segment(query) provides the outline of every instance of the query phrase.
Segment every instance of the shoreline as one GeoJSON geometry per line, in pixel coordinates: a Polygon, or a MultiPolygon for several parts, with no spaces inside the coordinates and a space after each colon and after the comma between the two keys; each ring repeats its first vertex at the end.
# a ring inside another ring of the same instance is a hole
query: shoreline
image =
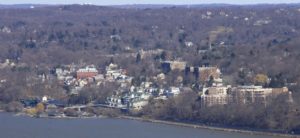
{"type": "Polygon", "coordinates": [[[290,138],[300,138],[300,135],[287,134],[281,133],[262,131],[249,130],[245,129],[231,128],[222,127],[214,126],[203,125],[199,124],[195,124],[180,122],[170,121],[153,119],[149,118],[136,117],[132,116],[115,116],[117,117],[102,116],[80,117],[70,117],[66,116],[54,117],[41,117],[31,116],[27,114],[18,113],[13,115],[18,116],[27,116],[33,118],[39,118],[58,119],[90,119],[88,118],[99,119],[107,118],[116,119],[122,119],[133,120],[143,122],[155,123],[159,124],[170,125],[176,126],[183,127],[198,129],[204,129],[214,131],[224,132],[237,133],[252,135],[271,136],[290,138]]]}
{"type": "Polygon", "coordinates": [[[253,135],[257,135],[272,136],[280,137],[293,138],[300,138],[300,135],[285,134],[281,133],[276,133],[259,131],[255,131],[239,129],[230,128],[226,128],[210,126],[193,124],[177,122],[161,120],[152,119],[148,118],[135,117],[129,116],[120,116],[116,118],[122,119],[126,119],[139,121],[146,122],[162,124],[168,125],[172,125],[176,126],[193,128],[198,129],[205,129],[215,131],[221,131],[226,132],[237,133],[253,135]]]}

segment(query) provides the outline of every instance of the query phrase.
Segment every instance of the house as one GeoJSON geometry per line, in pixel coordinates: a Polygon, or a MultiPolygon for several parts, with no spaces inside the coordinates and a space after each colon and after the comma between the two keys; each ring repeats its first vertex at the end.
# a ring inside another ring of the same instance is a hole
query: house
{"type": "Polygon", "coordinates": [[[43,96],[42,99],[43,104],[44,103],[48,102],[48,97],[47,96],[43,96]]]}
{"type": "Polygon", "coordinates": [[[117,94],[108,98],[107,99],[107,103],[110,107],[119,108],[124,108],[138,110],[142,109],[142,107],[149,103],[148,102],[148,101],[152,95],[152,94],[149,90],[142,87],[137,87],[131,86],[130,91],[124,91],[125,93],[121,95],[120,94],[122,93],[117,93],[117,94]],[[145,92],[148,91],[150,92],[145,92]]]}
{"type": "Polygon", "coordinates": [[[63,73],[63,69],[61,68],[56,68],[55,70],[55,74],[58,76],[62,75],[63,73]]]}
{"type": "Polygon", "coordinates": [[[64,79],[64,85],[69,86],[73,84],[76,80],[76,79],[71,76],[65,76],[64,79]]]}
{"type": "Polygon", "coordinates": [[[12,64],[9,59],[6,59],[4,63],[0,63],[0,67],[1,69],[4,68],[8,67],[12,64]]]}
{"type": "Polygon", "coordinates": [[[204,54],[208,52],[208,50],[198,50],[198,54],[204,54]]]}
{"type": "Polygon", "coordinates": [[[272,22],[272,20],[268,19],[263,20],[265,19],[260,19],[262,20],[258,20],[252,25],[257,26],[259,26],[266,25],[272,22]]]}
{"type": "Polygon", "coordinates": [[[139,50],[138,54],[136,56],[139,54],[141,57],[141,59],[144,59],[146,57],[150,57],[154,55],[159,55],[164,51],[161,49],[149,50],[145,51],[142,49],[140,50],[139,50]]]}
{"type": "Polygon", "coordinates": [[[164,72],[166,73],[170,71],[177,70],[181,71],[185,70],[187,63],[183,61],[163,61],[161,64],[162,67],[164,72]]]}
{"type": "Polygon", "coordinates": [[[117,82],[122,83],[124,83],[131,84],[131,83],[133,79],[133,77],[129,77],[125,75],[121,75],[116,78],[117,82]]]}
{"type": "Polygon", "coordinates": [[[126,95],[124,96],[123,99],[125,105],[127,105],[127,109],[128,108],[136,110],[140,110],[145,106],[148,104],[148,99],[149,101],[150,95],[148,94],[134,93],[130,93],[132,94],[126,95]]]}
{"type": "Polygon", "coordinates": [[[148,93],[144,93],[139,97],[144,100],[149,100],[151,96],[152,95],[148,93]]]}
{"type": "Polygon", "coordinates": [[[69,77],[73,78],[73,76],[70,76],[71,72],[69,70],[60,68],[56,68],[55,71],[55,75],[56,75],[58,80],[62,81],[64,80],[67,81],[65,80],[71,78],[69,77]]]}
{"type": "Polygon", "coordinates": [[[109,37],[113,40],[121,40],[121,36],[119,35],[112,35],[109,37]]]}
{"type": "Polygon", "coordinates": [[[145,88],[149,88],[152,84],[152,82],[143,82],[142,81],[141,86],[145,88]]]}
{"type": "Polygon", "coordinates": [[[194,46],[194,43],[190,41],[186,41],[188,42],[185,42],[185,46],[187,47],[191,47],[194,46]]]}
{"type": "Polygon", "coordinates": [[[122,100],[119,96],[112,96],[107,98],[107,103],[109,107],[120,108],[126,108],[126,106],[122,100]]]}
{"type": "Polygon", "coordinates": [[[84,79],[79,81],[79,85],[80,87],[84,87],[85,86],[89,83],[87,79],[84,79]]]}
{"type": "Polygon", "coordinates": [[[148,100],[143,100],[137,99],[139,100],[135,100],[131,102],[131,106],[130,107],[135,110],[140,110],[145,106],[148,104],[148,100]]]}
{"type": "Polygon", "coordinates": [[[103,74],[99,74],[93,77],[96,82],[98,82],[104,80],[104,75],[103,74]]]}
{"type": "Polygon", "coordinates": [[[90,66],[88,66],[84,68],[80,69],[76,72],[76,75],[77,79],[82,79],[94,77],[98,75],[98,70],[92,65],[90,66]]]}
{"type": "Polygon", "coordinates": [[[2,87],[4,83],[8,82],[7,81],[6,79],[0,79],[0,87],[2,87]]]}
{"type": "Polygon", "coordinates": [[[178,96],[180,93],[181,92],[179,87],[171,87],[168,89],[164,90],[164,95],[168,97],[178,96]]]}
{"type": "Polygon", "coordinates": [[[193,73],[195,76],[196,77],[202,82],[209,81],[211,77],[215,80],[219,79],[220,77],[221,79],[221,72],[219,68],[215,67],[206,67],[202,66],[204,67],[186,67],[186,73],[193,73]]]}
{"type": "Polygon", "coordinates": [[[160,96],[157,97],[153,99],[157,100],[167,100],[168,98],[164,95],[160,96]]]}
{"type": "Polygon", "coordinates": [[[0,31],[4,33],[11,33],[12,32],[11,29],[5,26],[1,28],[0,31]]]}
{"type": "Polygon", "coordinates": [[[119,70],[118,65],[114,64],[111,63],[110,65],[106,67],[106,74],[105,76],[107,80],[112,81],[116,80],[116,79],[120,80],[124,80],[128,78],[125,74],[126,74],[126,71],[122,69],[120,69],[119,70]]]}
{"type": "Polygon", "coordinates": [[[118,69],[118,65],[111,63],[106,67],[106,71],[118,69]]]}

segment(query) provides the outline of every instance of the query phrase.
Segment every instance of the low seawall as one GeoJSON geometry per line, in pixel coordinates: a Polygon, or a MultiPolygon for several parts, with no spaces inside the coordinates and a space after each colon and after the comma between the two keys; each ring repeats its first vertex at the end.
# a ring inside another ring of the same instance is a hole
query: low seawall
{"type": "Polygon", "coordinates": [[[279,137],[296,138],[300,138],[300,135],[283,134],[281,133],[263,132],[258,131],[244,130],[240,129],[224,128],[201,125],[198,125],[185,123],[175,122],[169,121],[159,120],[144,118],[137,117],[125,116],[120,116],[119,118],[123,119],[127,119],[141,121],[149,122],[153,123],[157,123],[169,125],[174,125],[183,127],[187,127],[199,129],[206,129],[216,131],[223,131],[227,132],[242,133],[252,135],[257,135],[274,136],[279,137]]]}

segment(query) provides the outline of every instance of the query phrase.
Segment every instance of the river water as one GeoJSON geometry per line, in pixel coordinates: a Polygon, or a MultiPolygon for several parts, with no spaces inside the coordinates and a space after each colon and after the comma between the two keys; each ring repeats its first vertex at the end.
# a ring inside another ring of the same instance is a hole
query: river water
{"type": "Polygon", "coordinates": [[[0,113],[0,138],[277,138],[275,137],[263,136],[242,134],[238,133],[233,133],[218,131],[212,131],[204,129],[199,129],[175,126],[153,123],[122,119],[97,118],[93,119],[57,119],[37,118],[33,118],[21,116],[14,116],[11,114],[4,113],[0,113]]]}

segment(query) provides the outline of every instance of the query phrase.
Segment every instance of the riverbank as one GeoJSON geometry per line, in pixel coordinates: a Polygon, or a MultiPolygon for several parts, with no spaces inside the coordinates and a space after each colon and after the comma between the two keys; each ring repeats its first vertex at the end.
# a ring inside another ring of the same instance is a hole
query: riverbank
{"type": "Polygon", "coordinates": [[[185,127],[180,127],[173,125],[167,125],[156,123],[150,123],[142,121],[136,121],[128,119],[107,118],[99,119],[95,118],[85,119],[73,118],[75,119],[60,119],[38,118],[33,118],[26,116],[19,116],[17,117],[10,113],[4,113],[0,115],[1,120],[0,129],[1,137],[8,138],[41,138],[45,137],[54,138],[80,138],[87,137],[94,138],[98,137],[109,138],[133,138],[137,137],[146,138],[196,138],[200,137],[207,138],[281,138],[279,137],[273,137],[261,135],[252,135],[237,133],[231,133],[219,131],[212,131],[205,129],[197,129],[185,127]]]}
{"type": "Polygon", "coordinates": [[[90,118],[95,119],[109,118],[111,117],[101,115],[87,116],[81,116],[75,117],[67,116],[63,114],[58,116],[49,116],[41,115],[37,116],[31,115],[24,113],[17,113],[13,115],[16,116],[25,116],[33,118],[42,118],[57,119],[92,119],[90,118]]]}
{"type": "Polygon", "coordinates": [[[215,131],[219,131],[235,133],[239,133],[251,135],[273,136],[279,137],[294,138],[300,138],[300,135],[296,135],[279,133],[262,131],[248,130],[244,129],[232,128],[228,128],[215,126],[211,126],[196,124],[187,123],[170,121],[160,120],[153,119],[149,118],[136,117],[130,116],[120,116],[112,117],[100,115],[101,116],[86,116],[72,117],[64,115],[62,116],[33,116],[23,113],[14,114],[17,116],[28,116],[34,118],[40,118],[59,119],[85,119],[94,118],[98,119],[105,118],[112,118],[125,119],[138,121],[145,122],[157,123],[161,124],[178,126],[182,127],[186,127],[198,129],[205,129],[215,131]]]}
{"type": "Polygon", "coordinates": [[[188,127],[198,129],[204,129],[216,131],[222,131],[227,132],[240,133],[252,135],[257,135],[274,136],[278,137],[295,138],[300,138],[300,135],[296,135],[277,133],[267,132],[255,131],[238,129],[226,128],[217,127],[201,125],[192,124],[177,122],[168,121],[152,119],[148,118],[135,117],[129,116],[121,116],[117,118],[123,119],[127,119],[139,121],[155,123],[170,125],[173,125],[183,127],[188,127]]]}

